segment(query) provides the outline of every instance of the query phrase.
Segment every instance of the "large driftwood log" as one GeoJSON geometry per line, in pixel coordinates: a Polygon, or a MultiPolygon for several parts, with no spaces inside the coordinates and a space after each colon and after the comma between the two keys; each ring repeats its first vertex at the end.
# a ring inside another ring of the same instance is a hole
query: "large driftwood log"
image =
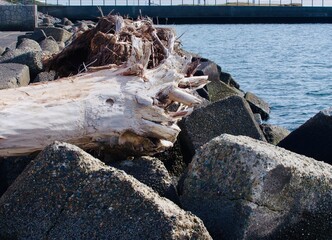
{"type": "MultiPolygon", "coordinates": [[[[176,124],[179,119],[190,112],[193,106],[200,103],[200,99],[194,96],[193,92],[207,83],[207,76],[193,77],[187,75],[191,65],[190,59],[181,56],[174,51],[175,36],[170,36],[167,43],[161,41],[156,32],[149,21],[125,22],[122,18],[117,17],[114,25],[115,29],[112,34],[99,32],[87,33],[90,37],[87,43],[91,45],[96,39],[90,36],[102,35],[104,47],[93,53],[99,58],[95,62],[103,58],[101,52],[108,48],[114,47],[114,43],[126,46],[131,51],[126,51],[125,62],[111,62],[120,60],[112,55],[113,61],[104,61],[100,64],[85,68],[86,72],[76,75],[62,78],[52,82],[42,83],[14,89],[0,90],[0,156],[24,155],[41,149],[56,140],[72,143],[84,149],[98,148],[106,146],[114,150],[126,151],[127,154],[147,154],[156,152],[172,146],[180,130],[176,124]],[[119,39],[124,30],[128,36],[128,28],[132,31],[127,41],[119,43],[119,39]],[[162,60],[157,55],[156,51],[162,51],[164,55],[162,60]],[[105,38],[116,38],[110,40],[110,44],[105,43],[105,38]],[[138,29],[146,29],[140,33],[138,29]],[[142,37],[145,33],[149,37],[142,37]],[[174,111],[175,102],[177,107],[174,111]]],[[[56,66],[61,66],[62,73],[69,72],[59,63],[61,59],[69,59],[78,52],[72,50],[79,47],[74,40],[69,47],[50,62],[50,68],[58,70],[56,66]]],[[[90,51],[87,57],[92,61],[93,55],[90,51]]],[[[83,44],[82,38],[77,37],[78,41],[83,44]]]]}

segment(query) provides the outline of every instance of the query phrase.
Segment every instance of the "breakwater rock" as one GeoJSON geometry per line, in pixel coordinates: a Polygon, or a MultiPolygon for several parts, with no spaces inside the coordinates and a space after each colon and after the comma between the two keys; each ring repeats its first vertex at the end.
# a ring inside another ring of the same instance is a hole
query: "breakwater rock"
{"type": "Polygon", "coordinates": [[[108,166],[76,147],[65,143],[57,142],[48,147],[33,160],[6,193],[0,198],[0,239],[24,239],[28,238],[39,239],[166,239],[211,239],[201,220],[192,214],[181,209],[174,203],[161,197],[150,188],[124,172],[108,166]]]}
{"type": "Polygon", "coordinates": [[[184,208],[191,211],[202,219],[214,239],[329,239],[332,235],[331,229],[332,225],[332,166],[315,160],[248,137],[223,134],[215,138],[205,145],[198,151],[190,165],[184,181],[181,202],[184,208]]]}
{"type": "Polygon", "coordinates": [[[308,156],[327,163],[332,164],[332,151],[331,153],[332,145],[332,107],[327,109],[323,110],[318,113],[302,125],[279,143],[278,146],[282,147],[291,151],[308,156]]]}

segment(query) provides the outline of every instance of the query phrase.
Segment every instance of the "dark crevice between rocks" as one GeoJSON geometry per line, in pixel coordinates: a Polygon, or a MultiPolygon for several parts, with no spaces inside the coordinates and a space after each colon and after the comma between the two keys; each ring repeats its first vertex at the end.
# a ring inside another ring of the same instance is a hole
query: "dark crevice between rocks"
{"type": "Polygon", "coordinates": [[[24,170],[29,163],[36,157],[37,153],[34,153],[27,156],[16,157],[12,157],[0,158],[0,197],[3,195],[10,186],[16,179],[24,170]]]}

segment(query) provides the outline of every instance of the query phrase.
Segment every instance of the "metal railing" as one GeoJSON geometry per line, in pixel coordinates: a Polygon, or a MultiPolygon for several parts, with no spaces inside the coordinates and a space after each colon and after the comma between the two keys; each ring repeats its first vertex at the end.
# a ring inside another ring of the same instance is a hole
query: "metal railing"
{"type": "Polygon", "coordinates": [[[188,6],[214,6],[212,5],[219,6],[292,6],[315,7],[327,7],[332,6],[332,0],[38,0],[33,0],[36,4],[49,5],[81,6],[177,6],[181,5],[188,6]]]}

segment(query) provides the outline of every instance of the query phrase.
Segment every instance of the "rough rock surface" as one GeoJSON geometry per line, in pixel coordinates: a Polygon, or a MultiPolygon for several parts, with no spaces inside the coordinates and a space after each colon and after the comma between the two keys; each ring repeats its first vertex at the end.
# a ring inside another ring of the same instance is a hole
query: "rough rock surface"
{"type": "Polygon", "coordinates": [[[47,51],[51,53],[51,54],[55,54],[59,52],[59,46],[57,42],[52,39],[45,39],[43,40],[39,43],[41,48],[43,51],[47,51]]]}
{"type": "Polygon", "coordinates": [[[4,53],[5,49],[4,48],[0,46],[0,56],[4,53]]]}
{"type": "Polygon", "coordinates": [[[38,25],[41,26],[53,26],[53,25],[52,21],[50,17],[45,17],[40,21],[42,22],[38,25]]]}
{"type": "Polygon", "coordinates": [[[35,41],[31,39],[25,38],[21,38],[19,42],[18,43],[16,48],[21,50],[25,52],[33,51],[32,52],[40,51],[42,50],[38,43],[38,42],[35,41]]]}
{"type": "Polygon", "coordinates": [[[203,75],[208,75],[210,81],[219,81],[219,80],[232,87],[239,89],[240,85],[232,78],[231,74],[222,71],[221,67],[212,61],[208,60],[208,59],[197,56],[192,59],[194,60],[199,59],[200,64],[197,68],[197,71],[201,71],[205,74],[203,75]]]}
{"type": "Polygon", "coordinates": [[[208,75],[208,79],[210,82],[206,87],[208,93],[208,97],[210,101],[214,102],[234,95],[239,96],[245,96],[239,89],[239,84],[232,78],[230,74],[222,72],[221,67],[209,60],[204,58],[198,57],[194,57],[193,60],[199,59],[199,64],[196,69],[195,76],[208,75]]]}
{"type": "Polygon", "coordinates": [[[97,239],[147,239],[211,239],[201,220],[190,213],[184,211],[171,201],[161,197],[150,188],[124,172],[107,166],[75,146],[57,142],[44,149],[27,167],[0,199],[0,239],[28,239],[32,237],[36,239],[97,239]]]}
{"type": "Polygon", "coordinates": [[[169,173],[173,176],[179,177],[184,171],[187,166],[187,165],[184,161],[184,160],[181,148],[179,141],[176,141],[173,146],[174,147],[170,148],[163,152],[159,153],[153,156],[161,160],[164,164],[169,173]]]}
{"type": "Polygon", "coordinates": [[[29,68],[25,65],[13,63],[1,63],[0,66],[0,89],[13,88],[28,85],[30,81],[29,68]]]}
{"type": "Polygon", "coordinates": [[[173,185],[172,180],[164,164],[160,160],[156,158],[146,157],[142,157],[131,160],[118,161],[111,163],[111,167],[112,166],[119,169],[124,171],[128,174],[131,175],[141,182],[152,188],[156,192],[161,196],[165,197],[177,204],[179,204],[179,198],[176,191],[176,187],[173,185]]]}
{"type": "Polygon", "coordinates": [[[327,163],[332,164],[332,107],[319,112],[306,122],[297,129],[292,132],[277,145],[291,151],[314,158],[317,160],[323,161],[327,163]]]}
{"type": "Polygon", "coordinates": [[[282,140],[290,134],[290,131],[287,129],[280,126],[273,125],[269,124],[261,124],[260,127],[268,143],[270,143],[274,145],[276,145],[282,140]]]}
{"type": "Polygon", "coordinates": [[[228,85],[221,81],[217,80],[218,81],[213,81],[211,82],[206,86],[208,91],[210,101],[214,102],[225,99],[226,98],[232,96],[238,96],[243,97],[244,95],[244,93],[237,89],[228,85]]]}
{"type": "Polygon", "coordinates": [[[56,72],[52,70],[48,72],[40,72],[33,81],[33,83],[40,82],[52,81],[56,79],[56,72]]]}
{"type": "Polygon", "coordinates": [[[71,38],[72,34],[66,30],[61,28],[53,27],[37,27],[34,32],[34,33],[29,37],[39,42],[43,40],[47,37],[52,37],[55,41],[60,42],[65,42],[69,40],[71,38]]]}
{"type": "Polygon", "coordinates": [[[15,49],[13,50],[9,50],[4,53],[0,58],[0,63],[14,63],[23,64],[28,66],[30,71],[30,77],[37,75],[38,73],[42,71],[43,67],[42,58],[42,52],[40,51],[38,52],[26,51],[19,49],[15,49]]]}
{"type": "Polygon", "coordinates": [[[225,134],[214,139],[208,143],[197,153],[189,167],[188,172],[184,181],[183,194],[180,199],[184,208],[191,211],[202,219],[214,239],[311,239],[330,240],[332,235],[332,166],[301,155],[296,154],[281,148],[243,136],[234,136],[225,134]]]}
{"type": "Polygon", "coordinates": [[[235,81],[231,75],[231,74],[221,71],[220,74],[220,80],[226,84],[237,89],[240,89],[240,85],[235,81]]]}
{"type": "Polygon", "coordinates": [[[191,158],[199,147],[211,140],[211,139],[224,133],[235,135],[242,135],[249,136],[256,139],[265,140],[264,136],[255,120],[252,112],[247,102],[242,98],[237,96],[233,96],[217,102],[216,102],[204,107],[194,110],[192,114],[182,120],[180,123],[181,130],[180,135],[181,145],[185,148],[186,158],[191,158]]]}
{"type": "Polygon", "coordinates": [[[254,94],[250,92],[247,92],[244,97],[248,102],[254,114],[255,113],[259,113],[264,121],[269,119],[270,109],[269,104],[267,103],[262,99],[258,97],[254,94]]]}

